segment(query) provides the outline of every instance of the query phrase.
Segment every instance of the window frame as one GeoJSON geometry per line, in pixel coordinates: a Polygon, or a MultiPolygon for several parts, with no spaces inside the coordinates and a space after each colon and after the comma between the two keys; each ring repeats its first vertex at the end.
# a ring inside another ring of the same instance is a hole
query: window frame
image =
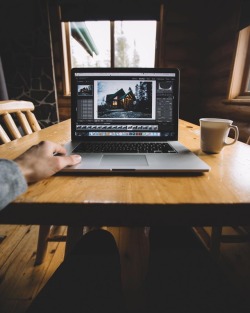
{"type": "Polygon", "coordinates": [[[250,74],[250,26],[249,26],[239,31],[237,48],[234,61],[232,74],[229,89],[228,98],[225,102],[233,104],[243,104],[250,105],[250,92],[246,90],[247,83],[250,78],[249,76],[250,74]]]}
{"type": "Polygon", "coordinates": [[[63,92],[64,96],[70,96],[71,94],[70,89],[71,91],[71,71],[72,63],[71,65],[70,46],[70,26],[69,22],[64,22],[66,23],[61,23],[62,43],[63,63],[63,68],[64,72],[63,74],[64,80],[63,92]]]}

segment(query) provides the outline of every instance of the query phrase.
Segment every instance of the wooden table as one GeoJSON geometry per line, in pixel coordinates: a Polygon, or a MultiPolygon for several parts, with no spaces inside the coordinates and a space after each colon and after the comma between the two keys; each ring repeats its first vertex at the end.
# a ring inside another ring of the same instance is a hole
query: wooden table
{"type": "MultiPolygon", "coordinates": [[[[180,120],[179,133],[180,141],[211,166],[211,171],[200,175],[195,174],[141,175],[113,175],[89,175],[77,176],[72,174],[67,176],[57,175],[29,186],[28,190],[0,212],[0,223],[15,224],[39,224],[62,225],[101,225],[134,226],[178,224],[201,225],[250,225],[250,146],[240,142],[226,148],[219,154],[209,155],[200,151],[199,126],[180,120]]],[[[0,146],[0,157],[13,159],[32,145],[42,140],[50,140],[63,144],[70,140],[70,119],[22,138],[0,146]]]]}

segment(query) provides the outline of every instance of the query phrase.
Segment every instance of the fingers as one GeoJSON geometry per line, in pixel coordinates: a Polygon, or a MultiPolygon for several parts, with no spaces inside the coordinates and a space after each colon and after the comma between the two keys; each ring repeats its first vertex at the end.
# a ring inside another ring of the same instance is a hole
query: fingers
{"type": "Polygon", "coordinates": [[[80,163],[82,158],[81,157],[80,155],[73,155],[69,156],[69,157],[71,161],[71,164],[69,165],[74,165],[80,163]]]}
{"type": "Polygon", "coordinates": [[[58,154],[65,155],[66,153],[66,149],[62,146],[57,144],[54,148],[53,153],[54,154],[58,154]]]}
{"type": "Polygon", "coordinates": [[[54,164],[55,168],[53,170],[58,171],[67,166],[71,166],[77,164],[82,161],[81,160],[81,156],[77,155],[74,155],[66,156],[66,150],[62,145],[49,141],[42,141],[36,146],[41,149],[39,149],[41,153],[45,153],[49,158],[52,157],[56,161],[54,164]]]}
{"type": "Polygon", "coordinates": [[[67,166],[75,165],[81,162],[81,156],[79,155],[72,155],[68,156],[64,157],[64,158],[67,163],[66,167],[67,166]]]}
{"type": "Polygon", "coordinates": [[[58,171],[63,168],[67,166],[70,166],[75,165],[81,162],[81,156],[79,155],[71,155],[69,156],[56,156],[54,157],[58,159],[58,169],[57,169],[58,171]]]}

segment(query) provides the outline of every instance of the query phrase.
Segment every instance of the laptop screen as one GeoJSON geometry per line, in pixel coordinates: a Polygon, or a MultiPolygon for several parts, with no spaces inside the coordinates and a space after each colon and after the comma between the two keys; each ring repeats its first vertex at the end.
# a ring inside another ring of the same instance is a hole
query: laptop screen
{"type": "Polygon", "coordinates": [[[138,141],[138,139],[158,141],[162,140],[166,141],[178,139],[178,120],[179,98],[179,69],[132,68],[118,68],[114,69],[106,68],[73,68],[71,74],[71,111],[72,139],[77,140],[96,140],[105,138],[111,140],[134,140],[138,141]]]}

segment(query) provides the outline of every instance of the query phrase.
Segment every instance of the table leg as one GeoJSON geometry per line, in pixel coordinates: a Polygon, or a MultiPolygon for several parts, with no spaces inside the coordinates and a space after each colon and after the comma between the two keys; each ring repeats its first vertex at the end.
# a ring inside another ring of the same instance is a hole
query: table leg
{"type": "Polygon", "coordinates": [[[48,243],[48,239],[50,232],[51,225],[40,225],[39,228],[38,240],[37,245],[37,250],[36,254],[35,265],[39,265],[43,263],[47,250],[48,243]]]}
{"type": "Polygon", "coordinates": [[[67,231],[66,245],[65,250],[65,255],[67,255],[70,251],[72,248],[82,236],[83,234],[83,226],[68,226],[67,231]]]}
{"type": "Polygon", "coordinates": [[[222,227],[220,226],[212,226],[211,238],[210,245],[210,249],[211,253],[217,261],[220,255],[220,247],[222,232],[222,227]]]}

